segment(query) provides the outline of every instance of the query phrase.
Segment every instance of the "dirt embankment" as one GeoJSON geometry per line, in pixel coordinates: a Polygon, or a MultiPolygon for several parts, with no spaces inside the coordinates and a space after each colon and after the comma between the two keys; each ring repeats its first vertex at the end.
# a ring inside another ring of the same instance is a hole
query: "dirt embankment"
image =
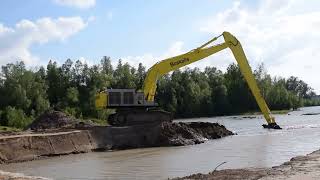
{"type": "Polygon", "coordinates": [[[81,123],[77,120],[69,117],[60,112],[53,111],[41,116],[30,126],[28,131],[12,134],[0,135],[0,163],[7,163],[34,160],[43,157],[62,155],[74,153],[83,153],[91,151],[97,151],[134,148],[146,147],[169,146],[177,146],[197,144],[202,143],[208,139],[215,139],[234,134],[223,126],[216,123],[193,122],[189,123],[173,123],[169,122],[141,125],[121,127],[101,126],[93,126],[89,124],[81,123]]]}
{"type": "Polygon", "coordinates": [[[312,153],[305,156],[298,156],[293,158],[289,161],[282,164],[282,165],[269,168],[259,168],[237,169],[215,170],[207,174],[195,174],[188,176],[180,178],[175,178],[172,180],[196,180],[200,179],[211,180],[268,180],[314,180],[320,179],[320,149],[312,153]]]}

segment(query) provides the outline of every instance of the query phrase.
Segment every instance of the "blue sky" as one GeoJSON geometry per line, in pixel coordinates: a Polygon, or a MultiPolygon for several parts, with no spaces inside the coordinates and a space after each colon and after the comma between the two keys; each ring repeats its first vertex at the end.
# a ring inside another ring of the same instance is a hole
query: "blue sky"
{"type": "Polygon", "coordinates": [[[43,61],[52,58],[62,61],[69,57],[75,58],[84,57],[91,59],[98,59],[103,56],[106,55],[116,58],[129,55],[138,55],[147,52],[159,53],[166,50],[167,46],[174,41],[183,40],[193,44],[201,40],[206,40],[208,35],[199,33],[196,22],[203,17],[208,16],[220,9],[225,8],[231,5],[231,1],[221,1],[219,2],[207,0],[200,3],[194,3],[194,1],[169,1],[171,0],[162,1],[160,5],[158,1],[106,1],[100,0],[96,1],[95,6],[87,9],[81,9],[73,7],[68,7],[59,5],[53,1],[45,1],[34,0],[26,1],[15,0],[11,1],[4,1],[0,8],[0,22],[5,25],[11,27],[21,20],[26,19],[33,21],[43,17],[51,17],[53,18],[75,16],[80,16],[86,21],[93,16],[95,20],[88,22],[88,26],[75,35],[69,38],[65,42],[57,41],[44,44],[32,44],[31,49],[32,53],[37,55],[43,61]]]}
{"type": "MultiPolygon", "coordinates": [[[[320,27],[320,2],[316,0],[311,0],[306,3],[302,0],[203,0],[199,1],[189,0],[165,0],[161,1],[129,0],[118,1],[104,0],[2,0],[0,8],[0,65],[15,61],[19,59],[24,60],[28,66],[46,65],[50,58],[62,63],[68,58],[75,60],[80,59],[90,64],[97,63],[102,56],[106,55],[111,57],[115,63],[120,58],[135,66],[140,62],[149,67],[161,59],[182,53],[194,48],[213,37],[225,31],[230,31],[241,41],[251,65],[254,67],[263,62],[272,75],[287,77],[293,74],[311,84],[320,93],[320,85],[317,76],[320,54],[317,47],[320,27]]],[[[226,51],[190,66],[195,67],[216,66],[223,70],[234,61],[229,52],[226,51]]]]}

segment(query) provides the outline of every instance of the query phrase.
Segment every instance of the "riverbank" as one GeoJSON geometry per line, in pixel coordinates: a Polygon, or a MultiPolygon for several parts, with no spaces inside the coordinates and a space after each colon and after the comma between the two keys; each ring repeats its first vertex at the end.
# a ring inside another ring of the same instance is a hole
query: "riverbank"
{"type": "MultiPolygon", "coordinates": [[[[174,178],[171,180],[196,180],[200,179],[213,180],[223,180],[228,179],[237,180],[241,180],[245,179],[250,180],[299,180],[303,179],[304,180],[309,180],[313,179],[315,180],[320,178],[320,150],[318,150],[304,156],[298,156],[291,159],[290,161],[286,162],[279,166],[275,166],[271,168],[256,168],[236,169],[214,170],[207,174],[201,174],[201,173],[183,177],[179,178],[174,178]]],[[[217,166],[216,169],[220,169],[217,166]]]]}
{"type": "Polygon", "coordinates": [[[10,134],[0,136],[0,163],[9,163],[26,161],[39,159],[44,157],[48,157],[80,153],[84,153],[94,151],[102,151],[137,148],[150,147],[173,146],[179,146],[197,144],[202,143],[209,139],[215,139],[231,135],[233,135],[233,133],[225,128],[225,127],[216,123],[195,122],[187,123],[176,123],[166,122],[160,123],[122,127],[102,126],[84,127],[76,129],[68,129],[48,130],[40,132],[28,131],[21,132],[14,134],[10,134]]]}
{"type": "MultiPolygon", "coordinates": [[[[223,126],[216,123],[193,122],[189,123],[179,123],[166,122],[160,123],[135,126],[122,127],[100,126],[84,127],[76,129],[52,129],[38,132],[34,131],[8,132],[0,134],[0,163],[14,163],[35,160],[49,157],[72,154],[83,153],[94,151],[103,151],[147,147],[174,146],[179,146],[197,144],[202,143],[209,139],[215,139],[234,134],[223,126]]],[[[23,176],[23,174],[6,172],[0,171],[0,180],[15,179],[19,180],[46,179],[39,177],[23,176]]]]}

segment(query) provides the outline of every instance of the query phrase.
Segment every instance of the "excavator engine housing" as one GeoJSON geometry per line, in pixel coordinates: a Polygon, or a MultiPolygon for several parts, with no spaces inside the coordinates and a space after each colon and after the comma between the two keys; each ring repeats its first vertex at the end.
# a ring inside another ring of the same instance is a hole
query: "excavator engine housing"
{"type": "Polygon", "coordinates": [[[106,107],[111,108],[118,108],[123,107],[121,108],[128,107],[156,107],[159,105],[153,101],[147,101],[145,97],[143,92],[138,92],[134,89],[105,89],[107,90],[101,92],[97,94],[96,99],[96,107],[101,109],[106,107]]]}
{"type": "Polygon", "coordinates": [[[108,124],[115,126],[124,126],[144,124],[168,121],[172,121],[173,118],[172,113],[157,108],[158,104],[153,101],[146,101],[146,99],[143,92],[138,92],[134,89],[107,89],[104,91],[99,93],[96,98],[96,108],[102,108],[106,107],[111,108],[116,108],[116,113],[109,115],[108,120],[108,124]]]}

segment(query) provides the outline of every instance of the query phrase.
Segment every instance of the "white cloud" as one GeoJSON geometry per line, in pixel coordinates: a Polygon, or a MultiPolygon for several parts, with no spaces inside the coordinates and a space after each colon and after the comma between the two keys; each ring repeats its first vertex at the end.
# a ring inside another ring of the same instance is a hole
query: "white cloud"
{"type": "Polygon", "coordinates": [[[92,66],[98,63],[96,62],[95,62],[87,58],[81,56],[81,57],[78,58],[78,59],[81,63],[86,64],[89,66],[92,66]]]}
{"type": "MultiPolygon", "coordinates": [[[[260,0],[256,8],[251,7],[246,4],[249,1],[235,1],[231,7],[220,11],[200,22],[201,26],[199,31],[213,35],[219,35],[224,31],[228,31],[235,35],[241,42],[250,64],[254,68],[263,61],[271,75],[286,77],[294,75],[305,81],[313,87],[320,94],[320,83],[318,79],[318,73],[320,65],[320,53],[318,46],[318,41],[320,37],[320,6],[320,2],[316,0],[311,0],[307,3],[302,0],[260,0]]],[[[160,60],[169,57],[180,54],[189,50],[183,48],[183,42],[176,42],[165,52],[160,55],[156,55],[152,53],[146,53],[140,56],[128,56],[122,59],[137,67],[138,62],[143,62],[148,68],[160,60]],[[170,53],[171,50],[176,53],[170,53]]],[[[230,63],[235,62],[234,58],[229,50],[225,50],[206,59],[192,64],[188,67],[198,67],[202,69],[207,66],[215,66],[224,71],[230,63]]]]}
{"type": "Polygon", "coordinates": [[[73,7],[83,9],[87,9],[92,7],[95,6],[96,1],[94,0],[54,0],[54,2],[60,5],[65,6],[73,7]]]}
{"type": "MultiPolygon", "coordinates": [[[[320,1],[310,1],[306,2],[301,0],[261,0],[256,9],[248,9],[243,3],[248,1],[234,2],[232,7],[216,14],[206,20],[203,24],[200,30],[211,34],[218,32],[228,31],[234,34],[241,42],[250,62],[254,66],[263,61],[271,74],[287,77],[291,75],[297,76],[311,85],[320,94],[320,83],[317,77],[320,65],[320,52],[318,46],[320,26],[320,1]]],[[[222,55],[218,55],[223,60],[231,59],[230,52],[228,56],[222,55]]]]}
{"type": "MultiPolygon", "coordinates": [[[[183,53],[183,42],[179,41],[175,41],[177,42],[172,43],[172,45],[164,52],[160,55],[155,55],[151,53],[146,53],[140,56],[128,56],[121,58],[124,61],[122,62],[127,62],[131,65],[135,67],[138,67],[138,65],[141,61],[146,68],[149,68],[156,63],[167,58],[175,56],[183,53]]],[[[116,66],[116,62],[113,63],[115,63],[114,66],[116,66]]]]}
{"type": "Polygon", "coordinates": [[[96,17],[95,16],[91,16],[88,18],[88,22],[91,22],[96,20],[96,17]]]}
{"type": "Polygon", "coordinates": [[[39,58],[31,54],[30,47],[35,44],[43,44],[47,43],[51,41],[64,41],[69,37],[75,34],[87,26],[87,24],[82,18],[78,17],[61,17],[56,19],[48,18],[42,18],[35,21],[26,20],[22,20],[13,27],[7,27],[0,23],[0,65],[19,60],[23,60],[26,64],[31,65],[39,65],[39,58]]]}
{"type": "Polygon", "coordinates": [[[113,18],[113,13],[114,12],[111,11],[107,12],[107,18],[108,20],[112,20],[113,18]]]}

